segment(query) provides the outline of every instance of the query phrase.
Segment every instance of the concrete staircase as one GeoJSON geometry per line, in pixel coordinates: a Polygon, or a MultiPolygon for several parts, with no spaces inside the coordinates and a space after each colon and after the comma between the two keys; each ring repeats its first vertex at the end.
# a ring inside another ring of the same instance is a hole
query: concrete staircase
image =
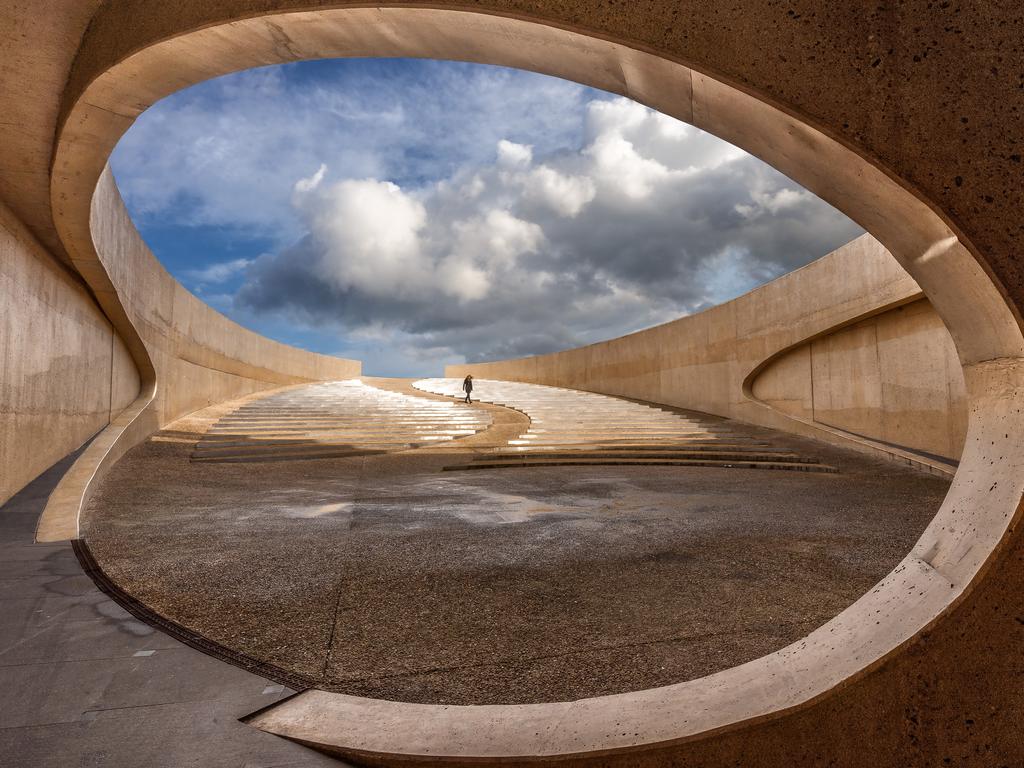
{"type": "MultiPolygon", "coordinates": [[[[749,468],[835,473],[835,468],[820,462],[817,458],[782,449],[727,420],[691,412],[682,413],[600,394],[540,385],[480,379],[474,381],[473,399],[517,409],[531,418],[530,429],[505,445],[469,463],[445,468],[455,470],[574,465],[658,465],[749,468]]],[[[462,398],[462,379],[433,378],[414,382],[416,390],[462,398]]]]}
{"type": "Polygon", "coordinates": [[[490,425],[492,418],[484,411],[460,407],[457,403],[427,399],[375,388],[356,379],[312,385],[289,390],[247,403],[221,418],[198,442],[191,457],[193,461],[214,462],[235,462],[330,458],[366,455],[437,445],[481,431],[490,425]]]}

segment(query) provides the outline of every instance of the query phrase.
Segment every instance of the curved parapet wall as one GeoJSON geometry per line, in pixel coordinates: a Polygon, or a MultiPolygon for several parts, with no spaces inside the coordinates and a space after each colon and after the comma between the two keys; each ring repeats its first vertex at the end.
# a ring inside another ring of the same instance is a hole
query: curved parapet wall
{"type": "Polygon", "coordinates": [[[189,412],[273,386],[357,376],[361,373],[361,362],[312,353],[271,340],[236,324],[191,294],[158,263],[133,225],[108,168],[100,178],[91,203],[91,231],[98,258],[111,282],[117,287],[117,298],[144,344],[160,385],[156,400],[158,423],[164,424],[189,412]]]}
{"type": "Polygon", "coordinates": [[[952,342],[941,321],[927,300],[921,299],[849,325],[802,344],[772,358],[748,379],[750,396],[801,421],[825,428],[827,437],[877,447],[903,458],[909,451],[940,459],[959,460],[967,431],[967,410],[965,384],[952,342]]]}
{"type": "Polygon", "coordinates": [[[504,379],[594,391],[692,409],[803,434],[913,462],[952,475],[952,461],[959,459],[966,431],[966,407],[963,376],[950,335],[913,280],[871,235],[865,235],[811,264],[717,307],[633,334],[571,350],[515,360],[448,366],[446,375],[504,379]],[[913,451],[950,459],[950,463],[914,455],[913,451]]]}
{"type": "Polygon", "coordinates": [[[138,396],[139,374],[125,345],[79,279],[63,268],[7,208],[0,202],[0,505],[35,477],[105,427],[138,396]]]}
{"type": "Polygon", "coordinates": [[[101,176],[91,201],[90,225],[96,256],[90,272],[100,302],[125,336],[142,377],[134,400],[111,418],[110,424],[85,451],[55,489],[39,522],[38,541],[55,541],[77,537],[79,515],[105,470],[129,449],[157,429],[184,414],[221,402],[270,388],[303,382],[350,378],[362,372],[360,362],[311,353],[273,341],[241,327],[193,296],[160,265],[133,226],[108,168],[101,176]]]}
{"type": "MultiPolygon", "coordinates": [[[[1024,342],[1020,326],[1024,281],[1016,257],[1020,250],[1019,125],[1020,20],[1011,6],[991,3],[925,8],[812,3],[777,5],[751,0],[723,4],[654,0],[641,8],[595,0],[479,0],[469,13],[464,2],[358,3],[305,0],[222,0],[218,3],[111,0],[54,12],[58,51],[82,39],[62,100],[62,119],[35,127],[32,146],[53,147],[52,174],[41,164],[18,178],[19,215],[47,242],[61,242],[143,370],[143,391],[156,369],[130,316],[93,245],[89,207],[109,150],[138,113],[161,96],[213,75],[262,64],[329,56],[420,56],[489,62],[543,71],[620,93],[695,124],[754,153],[852,217],[880,241],[918,284],[951,334],[964,375],[969,424],[961,463],[939,514],[897,569],[848,610],[792,647],[706,679],[623,696],[517,707],[436,707],[361,700],[309,691],[258,717],[260,727],[373,763],[408,761],[441,764],[759,765],[903,766],[958,760],[980,766],[1022,764],[1019,634],[1024,607],[1019,506],[1024,485],[1024,342]]],[[[28,81],[35,70],[19,65],[15,71],[28,81]]]]}

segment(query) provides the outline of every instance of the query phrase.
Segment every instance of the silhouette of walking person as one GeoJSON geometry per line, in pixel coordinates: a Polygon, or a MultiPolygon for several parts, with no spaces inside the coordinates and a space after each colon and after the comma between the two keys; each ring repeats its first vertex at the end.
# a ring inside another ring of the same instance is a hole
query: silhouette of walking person
{"type": "Polygon", "coordinates": [[[467,375],[463,381],[462,388],[465,392],[465,403],[471,403],[471,393],[473,389],[473,379],[472,375],[467,375]]]}

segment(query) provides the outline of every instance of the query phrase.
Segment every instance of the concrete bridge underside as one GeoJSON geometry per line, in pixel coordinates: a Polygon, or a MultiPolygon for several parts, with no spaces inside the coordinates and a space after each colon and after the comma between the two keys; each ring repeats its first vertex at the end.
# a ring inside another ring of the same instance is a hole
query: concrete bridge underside
{"type": "MultiPolygon", "coordinates": [[[[1022,19],[1013,4],[878,6],[873,4],[652,2],[637,6],[588,0],[374,3],[292,0],[7,2],[0,3],[0,296],[0,415],[0,500],[6,501],[96,433],[48,498],[37,535],[42,542],[77,538],[80,515],[120,457],[184,414],[264,390],[358,376],[359,363],[313,355],[268,341],[231,323],[188,293],[161,268],[134,229],[105,165],[111,149],[138,114],[162,96],[209,77],[258,65],[329,56],[423,56],[495,63],[541,71],[620,93],[717,134],[769,162],[864,226],[872,236],[720,309],[603,345],[484,369],[495,378],[568,386],[699,410],[895,459],[953,478],[944,502],[903,560],[868,593],[794,645],[706,677],[640,691],[506,707],[408,705],[312,690],[270,711],[260,724],[268,730],[369,763],[510,764],[541,762],[606,765],[1024,765],[1021,736],[1024,610],[1020,509],[1024,454],[1021,311],[1024,301],[1020,126],[1024,105],[1022,19]],[[871,388],[847,387],[862,349],[874,350],[879,369],[871,388]],[[925,350],[916,366],[900,350],[925,350]]],[[[68,545],[49,544],[56,563],[68,545]]],[[[35,558],[27,544],[16,557],[35,558]]]]}

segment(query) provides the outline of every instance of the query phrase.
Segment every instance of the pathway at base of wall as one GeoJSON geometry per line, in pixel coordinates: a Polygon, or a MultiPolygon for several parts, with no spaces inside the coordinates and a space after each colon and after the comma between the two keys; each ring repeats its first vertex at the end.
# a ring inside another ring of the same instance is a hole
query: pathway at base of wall
{"type": "Polygon", "coordinates": [[[293,692],[270,680],[221,663],[138,621],[101,592],[82,569],[69,543],[42,545],[31,543],[36,521],[49,494],[75,458],[74,453],[52,466],[0,508],[0,684],[5,693],[0,706],[0,764],[8,768],[61,768],[96,764],[109,768],[180,768],[184,766],[287,766],[291,768],[339,768],[340,763],[298,745],[270,737],[239,722],[239,717],[287,698],[293,692]]]}

